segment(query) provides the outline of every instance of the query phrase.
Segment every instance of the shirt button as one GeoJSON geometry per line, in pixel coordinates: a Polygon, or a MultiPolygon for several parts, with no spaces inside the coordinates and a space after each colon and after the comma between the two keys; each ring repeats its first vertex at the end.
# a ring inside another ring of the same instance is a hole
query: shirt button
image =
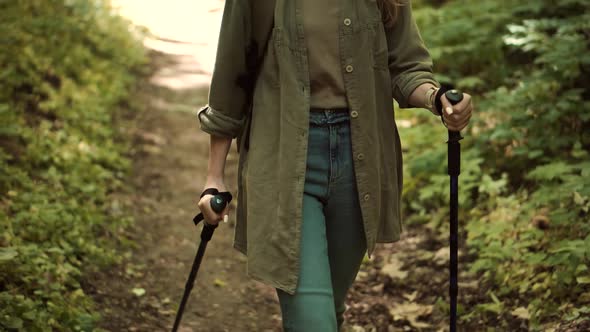
{"type": "Polygon", "coordinates": [[[354,111],[351,111],[350,116],[353,118],[357,118],[358,116],[358,112],[356,110],[352,110],[354,111]]]}
{"type": "Polygon", "coordinates": [[[351,22],[350,18],[346,18],[344,19],[344,23],[346,26],[350,26],[351,22]]]}
{"type": "Polygon", "coordinates": [[[346,72],[350,73],[353,72],[354,69],[352,65],[347,65],[345,68],[346,72]]]}
{"type": "Polygon", "coordinates": [[[357,156],[358,161],[359,160],[363,160],[364,158],[364,154],[363,153],[359,153],[357,156]]]}
{"type": "Polygon", "coordinates": [[[370,195],[369,194],[365,194],[363,198],[366,202],[367,201],[370,199],[370,195]]]}

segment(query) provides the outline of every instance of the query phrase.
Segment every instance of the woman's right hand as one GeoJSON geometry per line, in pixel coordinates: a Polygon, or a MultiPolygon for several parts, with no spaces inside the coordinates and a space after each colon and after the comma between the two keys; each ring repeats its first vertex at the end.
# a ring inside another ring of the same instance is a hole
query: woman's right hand
{"type": "MultiPolygon", "coordinates": [[[[219,213],[215,212],[211,207],[210,200],[215,196],[207,194],[200,198],[198,203],[198,207],[203,215],[205,222],[211,225],[216,225],[225,218],[226,223],[229,216],[229,204],[227,204],[223,211],[219,213]]],[[[225,185],[222,181],[208,181],[204,187],[203,191],[208,188],[216,188],[220,192],[227,191],[225,185]]]]}

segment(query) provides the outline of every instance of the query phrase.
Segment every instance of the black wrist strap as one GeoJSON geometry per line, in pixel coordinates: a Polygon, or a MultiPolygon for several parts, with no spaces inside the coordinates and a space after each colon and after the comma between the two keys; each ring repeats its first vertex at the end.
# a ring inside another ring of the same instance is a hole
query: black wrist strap
{"type": "Polygon", "coordinates": [[[442,85],[437,91],[436,95],[435,96],[435,109],[439,116],[441,116],[443,115],[442,110],[442,103],[441,98],[444,93],[449,90],[446,86],[442,85]]]}
{"type": "Polygon", "coordinates": [[[435,98],[435,109],[439,115],[444,126],[448,128],[448,127],[444,119],[442,107],[442,103],[441,98],[443,94],[450,90],[454,88],[451,84],[446,83],[442,83],[441,86],[437,92],[435,98]]]}
{"type": "Polygon", "coordinates": [[[206,195],[215,195],[219,193],[218,189],[214,188],[208,188],[204,190],[200,196],[200,198],[201,198],[206,195]]]}
{"type": "Polygon", "coordinates": [[[206,195],[222,195],[227,203],[232,202],[230,201],[234,198],[233,197],[229,191],[221,192],[219,192],[217,188],[208,188],[204,190],[200,196],[200,198],[201,198],[206,195]]]}

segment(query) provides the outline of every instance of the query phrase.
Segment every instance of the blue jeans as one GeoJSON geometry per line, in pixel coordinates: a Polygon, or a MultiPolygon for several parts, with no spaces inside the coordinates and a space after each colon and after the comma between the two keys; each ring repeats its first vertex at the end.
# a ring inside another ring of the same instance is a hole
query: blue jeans
{"type": "Polygon", "coordinates": [[[310,112],[310,122],[306,173],[304,188],[299,280],[294,296],[277,289],[282,314],[284,330],[288,332],[337,332],[342,324],[345,307],[345,297],[357,274],[366,251],[366,244],[354,172],[351,146],[349,114],[345,111],[324,110],[310,112]]]}

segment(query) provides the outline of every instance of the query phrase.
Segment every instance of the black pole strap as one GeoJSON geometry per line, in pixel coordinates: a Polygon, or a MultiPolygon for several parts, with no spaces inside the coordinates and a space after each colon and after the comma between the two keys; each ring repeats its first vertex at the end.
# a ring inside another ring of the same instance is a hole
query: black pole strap
{"type": "Polygon", "coordinates": [[[201,193],[200,198],[201,198],[206,195],[215,195],[219,193],[218,189],[216,188],[207,188],[201,193]]]}
{"type": "Polygon", "coordinates": [[[448,127],[445,120],[443,115],[442,102],[441,98],[443,94],[452,89],[452,87],[450,84],[442,83],[435,96],[435,109],[439,115],[441,119],[441,121],[445,127],[448,127]]]}

